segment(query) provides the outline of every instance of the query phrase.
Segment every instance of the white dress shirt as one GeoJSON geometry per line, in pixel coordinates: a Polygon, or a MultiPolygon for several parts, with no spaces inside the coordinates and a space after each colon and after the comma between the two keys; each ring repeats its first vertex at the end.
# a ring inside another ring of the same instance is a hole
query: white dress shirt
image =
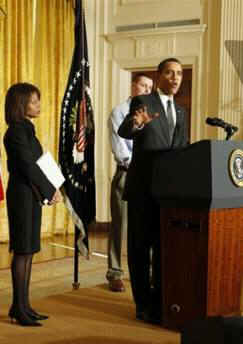
{"type": "Polygon", "coordinates": [[[171,101],[172,113],[174,124],[175,127],[176,125],[176,110],[175,108],[173,95],[169,95],[169,96],[163,93],[162,90],[158,89],[157,90],[158,92],[162,103],[165,111],[166,117],[167,115],[167,103],[169,99],[171,101]]]}

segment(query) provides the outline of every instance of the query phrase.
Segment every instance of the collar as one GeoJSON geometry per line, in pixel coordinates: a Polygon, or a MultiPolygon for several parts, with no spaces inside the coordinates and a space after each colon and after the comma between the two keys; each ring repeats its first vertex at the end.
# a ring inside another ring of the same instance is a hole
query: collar
{"type": "Polygon", "coordinates": [[[29,118],[25,117],[23,120],[23,121],[27,126],[34,127],[33,123],[32,122],[29,118]]]}
{"type": "Polygon", "coordinates": [[[22,120],[22,121],[25,127],[32,131],[34,133],[35,133],[35,129],[34,125],[31,120],[26,117],[22,120]]]}
{"type": "Polygon", "coordinates": [[[163,102],[164,100],[165,104],[168,100],[171,100],[172,103],[174,103],[174,99],[173,95],[166,95],[161,89],[157,88],[157,91],[163,102]]]}

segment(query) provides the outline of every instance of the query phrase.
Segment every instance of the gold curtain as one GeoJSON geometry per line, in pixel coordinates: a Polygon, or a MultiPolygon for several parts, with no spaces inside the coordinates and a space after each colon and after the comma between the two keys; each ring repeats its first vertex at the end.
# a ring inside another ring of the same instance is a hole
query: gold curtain
{"type": "MultiPolygon", "coordinates": [[[[0,50],[0,87],[1,93],[0,102],[1,114],[0,127],[2,162],[4,184],[5,188],[7,184],[6,161],[6,157],[2,142],[3,135],[6,130],[6,126],[4,120],[4,100],[6,92],[9,86],[15,82],[24,81],[33,82],[32,66],[33,56],[33,46],[32,42],[33,38],[33,0],[20,1],[16,0],[2,2],[1,5],[3,6],[6,16],[1,13],[0,22],[0,41],[1,45],[0,50]]],[[[0,239],[6,240],[8,237],[6,210],[6,201],[0,203],[0,227],[1,225],[0,239]]]]}
{"type": "MultiPolygon", "coordinates": [[[[70,67],[73,48],[74,15],[71,1],[63,0],[38,0],[36,10],[35,52],[34,65],[34,79],[41,90],[42,94],[41,102],[42,106],[41,117],[37,123],[37,132],[44,149],[50,150],[53,155],[57,159],[59,141],[59,131],[61,104],[65,88],[70,67]]],[[[73,231],[73,225],[69,216],[63,204],[60,204],[54,207],[44,207],[42,226],[42,233],[73,231]]]]}
{"type": "MultiPolygon", "coordinates": [[[[2,142],[2,138],[6,129],[4,118],[4,100],[6,92],[10,85],[16,82],[30,82],[38,86],[41,91],[41,100],[42,106],[41,117],[34,123],[37,130],[37,135],[44,149],[50,151],[57,160],[59,137],[59,128],[61,103],[65,88],[72,57],[74,37],[73,38],[74,21],[72,1],[62,0],[27,0],[23,1],[15,0],[8,1],[1,0],[1,4],[6,12],[6,17],[1,13],[0,20],[0,95],[0,107],[1,111],[0,122],[0,128],[3,177],[5,189],[7,184],[6,157],[2,142]]],[[[55,233],[73,231],[73,225],[63,204],[52,207],[43,207],[42,235],[44,236],[55,233]]],[[[6,200],[0,203],[0,240],[6,240],[8,236],[6,209],[6,200]]]]}

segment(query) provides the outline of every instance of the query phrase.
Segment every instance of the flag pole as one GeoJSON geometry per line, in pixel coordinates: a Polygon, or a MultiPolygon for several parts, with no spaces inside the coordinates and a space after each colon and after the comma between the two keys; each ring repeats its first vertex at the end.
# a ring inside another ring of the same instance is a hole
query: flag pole
{"type": "Polygon", "coordinates": [[[77,226],[75,226],[74,246],[74,273],[73,284],[73,288],[74,290],[78,290],[80,286],[79,279],[79,251],[78,246],[79,230],[77,226]]]}
{"type": "MultiPolygon", "coordinates": [[[[75,224],[74,229],[74,269],[73,284],[73,288],[74,290],[78,290],[80,286],[79,279],[79,250],[78,245],[79,233],[79,229],[75,224]]],[[[74,144],[78,142],[78,134],[80,122],[80,118],[77,114],[76,123],[76,132],[74,138],[74,144]]],[[[74,10],[76,11],[77,1],[81,2],[80,3],[81,20],[82,34],[83,36],[83,13],[82,0],[78,0],[76,1],[75,2],[75,6],[74,10]]],[[[81,83],[82,93],[84,84],[83,73],[81,76],[81,83]]],[[[82,44],[81,50],[83,55],[83,37],[81,40],[81,46],[82,44]]],[[[78,196],[75,197],[75,202],[78,202],[78,196]]],[[[83,99],[83,94],[82,97],[83,99]]]]}
{"type": "MultiPolygon", "coordinates": [[[[74,240],[74,268],[73,285],[73,289],[75,290],[79,289],[80,285],[79,280],[79,251],[78,242],[80,235],[80,231],[76,224],[74,230],[75,231],[74,240]]],[[[84,59],[84,19],[83,2],[82,0],[77,0],[76,4],[77,6],[77,1],[79,2],[80,7],[80,11],[81,21],[80,19],[82,31],[81,32],[81,57],[80,55],[81,61],[84,59]]],[[[74,138],[74,142],[78,147],[79,142],[80,130],[80,121],[81,123],[80,115],[77,115],[76,122],[76,132],[74,138]]],[[[84,102],[85,92],[85,82],[84,73],[81,73],[81,93],[82,95],[81,97],[80,110],[78,111],[82,112],[83,108],[81,104],[84,102]]],[[[76,206],[78,206],[78,196],[76,192],[75,202],[76,200],[76,206]]],[[[76,10],[76,6],[75,7],[75,12],[76,10]]],[[[86,234],[87,236],[87,231],[86,234]]]]}
{"type": "Polygon", "coordinates": [[[75,46],[68,81],[62,103],[60,132],[59,151],[59,163],[65,179],[63,187],[63,196],[65,205],[70,213],[74,223],[74,266],[73,289],[79,289],[79,255],[89,258],[88,231],[88,225],[95,219],[95,201],[94,150],[94,124],[90,88],[87,40],[84,13],[82,4],[82,0],[75,0],[75,46]]]}

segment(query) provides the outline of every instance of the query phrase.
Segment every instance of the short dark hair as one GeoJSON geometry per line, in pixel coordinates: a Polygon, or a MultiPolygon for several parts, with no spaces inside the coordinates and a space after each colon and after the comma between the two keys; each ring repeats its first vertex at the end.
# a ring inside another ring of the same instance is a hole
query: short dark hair
{"type": "Polygon", "coordinates": [[[136,73],[132,78],[132,82],[136,82],[135,83],[139,81],[141,79],[139,78],[145,77],[151,79],[152,79],[151,77],[144,73],[140,72],[138,73],[136,73]]]}
{"type": "Polygon", "coordinates": [[[176,58],[172,57],[171,57],[169,58],[168,58],[160,62],[160,64],[159,64],[157,69],[159,73],[161,73],[165,67],[166,64],[170,62],[175,62],[181,65],[183,64],[176,58]]]}
{"type": "Polygon", "coordinates": [[[31,84],[27,83],[16,83],[9,88],[6,95],[5,102],[5,120],[8,125],[12,123],[21,121],[22,120],[26,117],[27,107],[28,104],[30,100],[31,94],[36,93],[40,100],[40,93],[39,89],[35,86],[31,84]]]}

